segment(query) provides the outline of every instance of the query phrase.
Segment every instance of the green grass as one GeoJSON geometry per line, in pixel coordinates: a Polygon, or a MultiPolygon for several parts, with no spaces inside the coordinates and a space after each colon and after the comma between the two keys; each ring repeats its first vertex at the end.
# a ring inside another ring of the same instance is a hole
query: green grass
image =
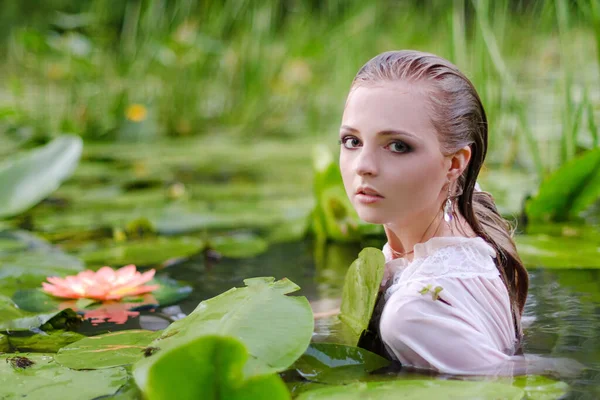
{"type": "Polygon", "coordinates": [[[356,0],[324,2],[269,0],[258,2],[245,1],[151,0],[110,3],[106,1],[79,2],[64,0],[53,0],[33,10],[13,5],[0,5],[0,21],[8,21],[9,30],[0,49],[0,131],[19,141],[50,136],[62,131],[76,132],[89,140],[148,140],[161,136],[213,135],[225,128],[235,131],[239,140],[257,140],[275,136],[294,140],[301,135],[333,143],[349,85],[358,68],[377,53],[391,49],[412,48],[436,53],[455,62],[474,81],[488,111],[490,122],[490,151],[487,164],[533,171],[540,178],[583,150],[598,145],[597,130],[600,99],[600,8],[598,0],[512,1],[461,0],[447,1],[364,2],[356,0]],[[146,111],[137,121],[131,121],[131,104],[141,104],[146,111]]]}

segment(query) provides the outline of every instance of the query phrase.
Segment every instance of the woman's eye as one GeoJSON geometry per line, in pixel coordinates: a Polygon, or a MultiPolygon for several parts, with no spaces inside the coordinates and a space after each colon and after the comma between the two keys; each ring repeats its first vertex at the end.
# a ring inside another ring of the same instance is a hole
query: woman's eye
{"type": "Polygon", "coordinates": [[[348,149],[352,149],[360,146],[360,140],[356,138],[350,137],[346,137],[341,140],[343,146],[348,149]]]}
{"type": "Polygon", "coordinates": [[[393,142],[388,146],[391,151],[395,153],[404,153],[409,151],[410,149],[407,145],[402,142],[393,142]]]}

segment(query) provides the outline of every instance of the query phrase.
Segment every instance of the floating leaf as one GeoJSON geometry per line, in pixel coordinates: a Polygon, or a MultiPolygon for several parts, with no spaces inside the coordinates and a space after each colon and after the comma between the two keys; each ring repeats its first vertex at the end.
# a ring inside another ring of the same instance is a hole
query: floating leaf
{"type": "Polygon", "coordinates": [[[8,337],[12,351],[28,352],[26,351],[46,353],[54,353],[65,346],[85,338],[85,336],[75,332],[61,330],[52,330],[45,332],[27,335],[12,335],[8,337]]]}
{"type": "MultiPolygon", "coordinates": [[[[40,289],[35,289],[17,290],[12,298],[15,304],[22,310],[32,312],[43,313],[62,310],[60,306],[63,301],[47,294],[40,289]]],[[[72,303],[75,305],[76,301],[72,303]]]]}
{"type": "Polygon", "coordinates": [[[157,264],[174,257],[188,257],[200,251],[204,246],[201,240],[196,238],[184,237],[158,237],[153,239],[119,244],[111,244],[104,248],[96,250],[86,251],[82,251],[79,255],[88,265],[93,266],[113,265],[118,266],[129,264],[145,266],[157,264]]]}
{"type": "Polygon", "coordinates": [[[286,278],[275,282],[273,278],[259,277],[244,280],[247,287],[231,289],[213,298],[201,302],[190,315],[171,324],[151,346],[164,350],[179,346],[192,340],[199,336],[216,333],[235,337],[241,340],[249,350],[250,359],[245,368],[246,377],[267,373],[283,371],[302,355],[308,346],[312,336],[314,323],[311,308],[305,297],[285,295],[296,291],[300,288],[286,278]]]}
{"type": "Polygon", "coordinates": [[[526,205],[526,214],[531,221],[564,221],[578,217],[579,213],[584,211],[600,198],[600,148],[595,148],[566,163],[541,183],[537,196],[529,200],[526,205]]]}
{"type": "Polygon", "coordinates": [[[11,351],[11,347],[8,336],[4,335],[5,334],[0,333],[0,353],[7,352],[11,351]]]}
{"type": "Polygon", "coordinates": [[[310,381],[334,384],[340,384],[355,380],[366,375],[367,373],[389,365],[389,361],[383,358],[378,355],[361,348],[328,343],[312,343],[303,355],[296,362],[293,367],[299,372],[301,376],[310,381]]]}
{"type": "Polygon", "coordinates": [[[106,397],[102,397],[102,400],[138,400],[142,399],[142,394],[140,390],[135,383],[134,379],[132,378],[127,381],[127,383],[120,388],[117,392],[112,395],[106,397]]]}
{"type": "Polygon", "coordinates": [[[31,151],[25,154],[4,162],[0,167],[0,210],[0,218],[12,216],[21,213],[36,204],[58,188],[62,181],[71,175],[78,163],[83,147],[83,143],[81,137],[64,135],[55,139],[43,147],[31,151]]]}
{"type": "Polygon", "coordinates": [[[527,375],[523,376],[518,376],[514,377],[513,386],[524,389],[527,400],[557,400],[566,395],[569,390],[569,385],[565,382],[554,380],[544,376],[534,375],[527,375]]]}
{"type": "Polygon", "coordinates": [[[137,384],[141,388],[145,398],[150,400],[185,399],[261,400],[266,398],[275,400],[291,399],[286,386],[278,375],[274,374],[255,376],[248,379],[244,377],[244,366],[248,358],[248,352],[242,343],[236,338],[210,335],[196,338],[191,341],[167,350],[162,350],[136,364],[133,373],[137,384]]]}
{"type": "Polygon", "coordinates": [[[166,306],[178,303],[188,297],[194,289],[192,287],[176,280],[163,276],[155,276],[155,278],[147,284],[152,285],[158,284],[159,288],[152,293],[152,294],[157,301],[159,306],[166,306]]]}
{"type": "Polygon", "coordinates": [[[108,368],[130,364],[135,362],[143,357],[145,348],[161,333],[152,331],[140,330],[126,330],[95,336],[87,337],[61,349],[55,357],[56,361],[62,365],[74,369],[93,369],[108,368]]]}
{"type": "Polygon", "coordinates": [[[280,243],[301,241],[306,236],[309,226],[309,219],[304,213],[299,217],[278,224],[269,230],[267,238],[268,243],[273,244],[280,243]]]}
{"type": "Polygon", "coordinates": [[[322,399],[333,400],[337,399],[350,400],[361,400],[368,399],[372,400],[401,398],[408,400],[439,399],[469,399],[474,398],[484,400],[509,399],[520,400],[526,392],[522,389],[501,383],[483,381],[479,382],[452,380],[399,380],[397,381],[375,382],[361,382],[340,386],[329,387],[304,392],[297,397],[298,400],[318,400],[322,399]]]}
{"type": "Polygon", "coordinates": [[[126,370],[121,367],[101,370],[78,371],[63,367],[54,361],[53,355],[45,354],[21,353],[19,354],[8,354],[0,355],[0,398],[5,399],[27,398],[36,399],[54,399],[71,400],[90,399],[113,394],[129,380],[126,370]],[[33,363],[29,366],[24,368],[18,368],[10,361],[16,357],[23,357],[33,363]]]}
{"type": "Polygon", "coordinates": [[[84,269],[84,264],[78,259],[64,252],[45,241],[25,231],[2,231],[0,235],[0,288],[0,294],[12,296],[14,292],[20,289],[35,288],[40,286],[47,276],[63,276],[79,272],[84,269]]]}
{"type": "Polygon", "coordinates": [[[247,258],[256,256],[265,252],[268,247],[268,243],[263,239],[257,236],[249,234],[235,234],[233,235],[216,237],[210,240],[210,245],[212,248],[226,257],[233,258],[247,258]]]}
{"type": "Polygon", "coordinates": [[[342,338],[346,344],[354,346],[356,345],[363,331],[367,329],[374,309],[385,268],[385,258],[383,254],[379,249],[371,248],[365,248],[360,252],[358,257],[352,264],[348,270],[345,278],[342,296],[341,312],[339,318],[347,328],[345,333],[342,338]]]}
{"type": "Polygon", "coordinates": [[[54,329],[60,329],[80,320],[72,309],[67,309],[60,311],[56,311],[45,313],[34,313],[22,310],[17,307],[10,298],[4,296],[0,296],[0,331],[25,331],[40,327],[48,322],[54,329]]]}

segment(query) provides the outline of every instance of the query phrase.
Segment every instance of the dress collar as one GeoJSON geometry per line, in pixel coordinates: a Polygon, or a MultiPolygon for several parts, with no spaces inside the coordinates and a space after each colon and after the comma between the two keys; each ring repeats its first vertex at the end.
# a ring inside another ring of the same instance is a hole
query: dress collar
{"type": "MultiPolygon", "coordinates": [[[[490,256],[496,258],[496,250],[482,238],[478,236],[474,237],[446,236],[447,237],[439,236],[437,237],[433,237],[423,243],[417,243],[414,247],[414,254],[412,262],[418,259],[429,257],[439,249],[444,247],[453,246],[460,246],[467,245],[477,249],[490,256]]],[[[387,262],[393,261],[394,263],[403,264],[409,264],[410,262],[403,258],[393,259],[391,249],[388,242],[384,246],[383,251],[387,262]]]]}

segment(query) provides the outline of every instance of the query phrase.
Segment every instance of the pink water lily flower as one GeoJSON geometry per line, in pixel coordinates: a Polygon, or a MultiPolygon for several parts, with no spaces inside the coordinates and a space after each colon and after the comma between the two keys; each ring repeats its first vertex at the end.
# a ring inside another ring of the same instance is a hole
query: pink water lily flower
{"type": "Polygon", "coordinates": [[[45,292],[56,297],[73,299],[86,298],[103,301],[114,300],[119,300],[125,297],[138,295],[151,292],[157,289],[160,285],[143,285],[153,278],[156,270],[153,269],[143,273],[138,272],[135,265],[127,265],[115,271],[111,268],[106,266],[101,268],[96,272],[89,270],[83,271],[73,276],[68,276],[64,278],[52,277],[46,277],[49,283],[43,282],[42,285],[45,292]]]}

